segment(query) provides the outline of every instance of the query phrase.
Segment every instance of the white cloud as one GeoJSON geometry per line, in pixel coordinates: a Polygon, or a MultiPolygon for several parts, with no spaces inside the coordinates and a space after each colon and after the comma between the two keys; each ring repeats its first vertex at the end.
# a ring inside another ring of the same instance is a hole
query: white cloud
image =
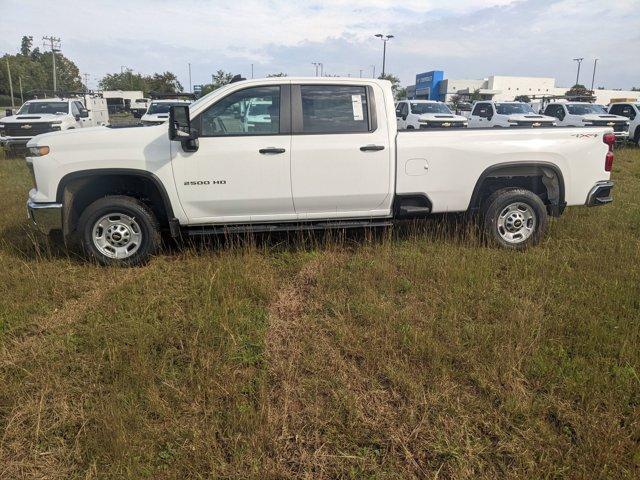
{"type": "Polygon", "coordinates": [[[634,46],[640,44],[637,26],[640,22],[637,0],[611,0],[605,4],[596,0],[461,0],[444,2],[440,0],[334,0],[294,1],[290,0],[196,1],[141,0],[124,4],[113,0],[40,2],[33,0],[2,0],[4,13],[0,20],[0,50],[15,51],[22,35],[56,35],[62,37],[64,53],[75,60],[82,70],[98,75],[119,70],[122,64],[142,72],[173,70],[187,83],[185,63],[192,62],[195,83],[205,82],[212,70],[223,69],[248,74],[252,62],[258,75],[279,71],[295,74],[312,74],[311,61],[322,61],[329,72],[358,75],[359,70],[369,71],[371,64],[380,64],[381,42],[371,36],[379,32],[397,35],[389,44],[388,70],[400,74],[404,83],[411,83],[416,72],[442,67],[450,77],[482,77],[493,74],[541,75],[558,77],[561,83],[568,84],[574,72],[571,57],[601,57],[599,80],[610,86],[628,87],[640,83],[640,74],[634,46]]]}

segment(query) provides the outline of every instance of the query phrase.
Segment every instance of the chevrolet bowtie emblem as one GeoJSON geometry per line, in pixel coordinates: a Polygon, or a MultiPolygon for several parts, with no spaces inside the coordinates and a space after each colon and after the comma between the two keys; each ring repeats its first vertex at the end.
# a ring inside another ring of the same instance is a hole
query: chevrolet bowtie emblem
{"type": "Polygon", "coordinates": [[[451,123],[449,122],[446,122],[442,123],[442,126],[445,127],[450,127],[451,125],[451,123]]]}
{"type": "Polygon", "coordinates": [[[27,124],[23,125],[20,127],[23,129],[31,129],[32,127],[31,125],[27,124]]]}
{"type": "Polygon", "coordinates": [[[609,122],[608,121],[607,126],[613,126],[616,124],[613,122],[609,122]]]}
{"type": "Polygon", "coordinates": [[[537,123],[533,123],[532,125],[533,127],[537,127],[541,126],[541,123],[535,122],[537,123]]]}

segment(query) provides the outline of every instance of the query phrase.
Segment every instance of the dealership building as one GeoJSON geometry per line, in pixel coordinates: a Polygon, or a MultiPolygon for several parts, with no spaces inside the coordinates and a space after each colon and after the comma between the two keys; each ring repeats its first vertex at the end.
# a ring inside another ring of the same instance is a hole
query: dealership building
{"type": "MultiPolygon", "coordinates": [[[[415,85],[407,87],[407,97],[411,99],[428,99],[449,102],[453,96],[457,95],[465,99],[477,91],[483,100],[512,101],[516,96],[524,95],[535,97],[564,95],[570,87],[557,87],[555,79],[550,77],[531,77],[499,76],[495,75],[484,79],[446,79],[444,71],[437,70],[417,74],[415,85]]],[[[610,90],[595,90],[596,103],[607,104],[613,99],[640,99],[640,92],[636,91],[610,90]]]]}

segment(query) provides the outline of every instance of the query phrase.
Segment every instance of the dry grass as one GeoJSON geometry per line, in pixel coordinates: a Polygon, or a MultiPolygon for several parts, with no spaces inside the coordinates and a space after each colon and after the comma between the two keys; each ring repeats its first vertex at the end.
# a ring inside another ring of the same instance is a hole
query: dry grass
{"type": "Polygon", "coordinates": [[[98,268],[27,230],[23,202],[30,180],[21,160],[3,160],[0,164],[0,190],[5,201],[0,212],[0,478],[84,479],[99,478],[439,478],[639,478],[640,467],[640,149],[618,151],[614,177],[617,182],[615,204],[599,209],[573,208],[552,225],[542,246],[520,254],[481,246],[474,231],[451,220],[436,219],[386,232],[280,237],[210,242],[165,253],[143,268],[126,270],[98,268]]]}

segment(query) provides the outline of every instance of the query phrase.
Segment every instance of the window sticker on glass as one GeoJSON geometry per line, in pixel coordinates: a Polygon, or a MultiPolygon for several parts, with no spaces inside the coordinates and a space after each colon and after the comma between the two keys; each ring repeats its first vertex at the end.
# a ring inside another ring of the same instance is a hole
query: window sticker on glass
{"type": "Polygon", "coordinates": [[[363,121],[364,119],[362,100],[362,95],[352,95],[353,117],[354,121],[363,121]]]}

